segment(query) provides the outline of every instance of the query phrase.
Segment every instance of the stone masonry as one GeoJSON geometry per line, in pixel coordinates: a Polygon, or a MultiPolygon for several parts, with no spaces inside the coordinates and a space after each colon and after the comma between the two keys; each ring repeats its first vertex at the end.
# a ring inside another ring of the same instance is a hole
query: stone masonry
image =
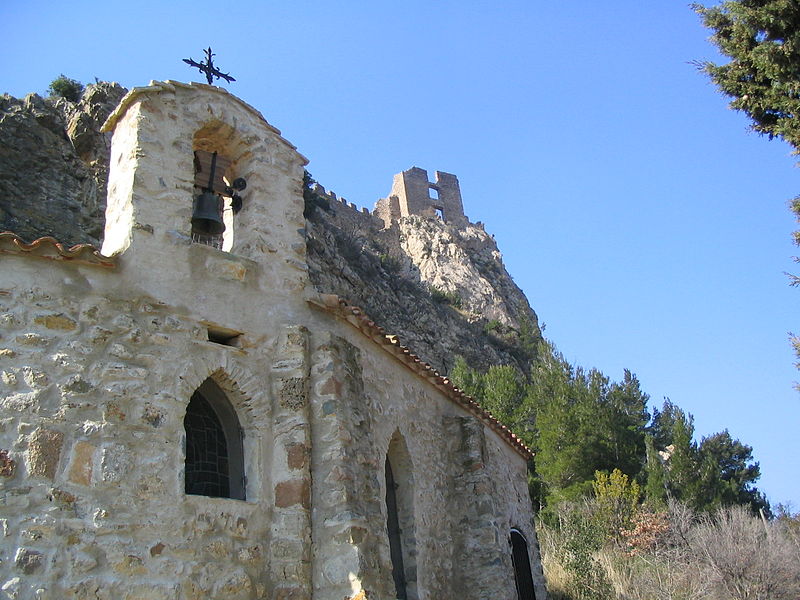
{"type": "Polygon", "coordinates": [[[403,217],[414,215],[431,217],[438,216],[445,222],[461,226],[467,223],[463,207],[458,179],[453,174],[436,171],[434,183],[430,182],[426,170],[416,167],[412,168],[395,175],[391,192],[388,197],[378,200],[374,213],[383,220],[385,228],[403,217]]]}
{"type": "MultiPolygon", "coordinates": [[[[315,290],[308,276],[302,193],[304,158],[253,108],[214,85],[155,82],[127,93],[104,128],[113,132],[103,253],[90,246],[63,247],[51,237],[28,242],[11,233],[0,233],[0,599],[18,600],[343,600],[388,600],[398,597],[393,575],[398,557],[390,550],[385,464],[390,461],[395,475],[405,591],[409,600],[516,598],[509,535],[515,528],[529,544],[537,600],[547,600],[527,484],[528,449],[509,431],[355,307],[315,290]],[[245,499],[186,494],[186,409],[195,391],[213,387],[226,432],[242,444],[237,467],[245,499]],[[228,174],[248,180],[242,210],[227,222],[224,250],[192,242],[193,150],[217,151],[231,161],[228,174]]],[[[438,174],[439,200],[448,199],[454,181],[438,174]]],[[[459,204],[442,203],[445,219],[457,219],[459,204]]]]}

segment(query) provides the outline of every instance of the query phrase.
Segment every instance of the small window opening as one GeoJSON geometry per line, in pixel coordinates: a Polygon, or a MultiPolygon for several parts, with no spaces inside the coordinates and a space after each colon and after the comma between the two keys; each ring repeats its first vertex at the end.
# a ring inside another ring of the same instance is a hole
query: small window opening
{"type": "Polygon", "coordinates": [[[438,200],[439,198],[439,190],[433,187],[429,187],[429,194],[430,198],[434,200],[438,200]]]}
{"type": "Polygon", "coordinates": [[[434,210],[436,215],[440,220],[444,222],[445,221],[443,208],[441,207],[434,207],[434,210]]]}
{"type": "Polygon", "coordinates": [[[208,335],[208,341],[219,344],[232,347],[240,347],[241,337],[241,333],[234,330],[210,326],[207,331],[208,335]]]}
{"type": "Polygon", "coordinates": [[[184,420],[186,440],[185,457],[185,494],[245,500],[245,487],[243,441],[243,436],[236,413],[222,390],[209,377],[191,397],[184,420]]]}
{"type": "Polygon", "coordinates": [[[530,567],[530,560],[527,542],[522,534],[517,529],[512,529],[509,542],[512,548],[512,561],[518,600],[536,600],[532,575],[530,567]]]}

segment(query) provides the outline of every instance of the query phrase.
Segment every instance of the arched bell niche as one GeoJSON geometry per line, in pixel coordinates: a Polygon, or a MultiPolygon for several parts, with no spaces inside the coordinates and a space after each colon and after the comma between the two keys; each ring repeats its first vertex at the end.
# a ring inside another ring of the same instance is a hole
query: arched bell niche
{"type": "Polygon", "coordinates": [[[244,203],[246,185],[244,159],[249,153],[236,131],[229,125],[217,119],[208,122],[195,132],[192,143],[193,155],[194,182],[192,216],[192,242],[212,246],[227,252],[235,251],[237,216],[244,203]]]}

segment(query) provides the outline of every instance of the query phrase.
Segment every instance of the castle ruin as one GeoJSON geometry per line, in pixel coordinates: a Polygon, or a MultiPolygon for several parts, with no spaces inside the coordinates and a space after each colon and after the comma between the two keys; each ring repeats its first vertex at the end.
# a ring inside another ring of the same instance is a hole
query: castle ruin
{"type": "Polygon", "coordinates": [[[454,174],[435,171],[435,182],[429,182],[427,171],[418,167],[412,168],[395,175],[389,197],[380,199],[376,204],[374,214],[384,221],[384,226],[388,227],[400,218],[415,215],[441,218],[444,222],[459,226],[467,222],[463,207],[458,179],[454,174]]]}

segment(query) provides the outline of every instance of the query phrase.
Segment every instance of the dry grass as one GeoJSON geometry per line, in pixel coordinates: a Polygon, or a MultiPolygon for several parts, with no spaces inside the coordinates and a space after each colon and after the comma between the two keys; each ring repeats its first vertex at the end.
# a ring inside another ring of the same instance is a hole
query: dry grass
{"type": "Polygon", "coordinates": [[[579,578],[570,570],[569,549],[564,528],[540,526],[540,542],[545,575],[552,600],[576,600],[580,598],[606,598],[620,600],[797,600],[800,596],[800,519],[769,522],[753,516],[743,508],[736,507],[697,517],[682,505],[675,504],[670,507],[668,516],[670,528],[659,528],[658,538],[647,537],[646,549],[635,551],[608,540],[601,550],[593,553],[593,562],[614,591],[609,595],[593,595],[589,590],[576,588],[579,578]]]}

